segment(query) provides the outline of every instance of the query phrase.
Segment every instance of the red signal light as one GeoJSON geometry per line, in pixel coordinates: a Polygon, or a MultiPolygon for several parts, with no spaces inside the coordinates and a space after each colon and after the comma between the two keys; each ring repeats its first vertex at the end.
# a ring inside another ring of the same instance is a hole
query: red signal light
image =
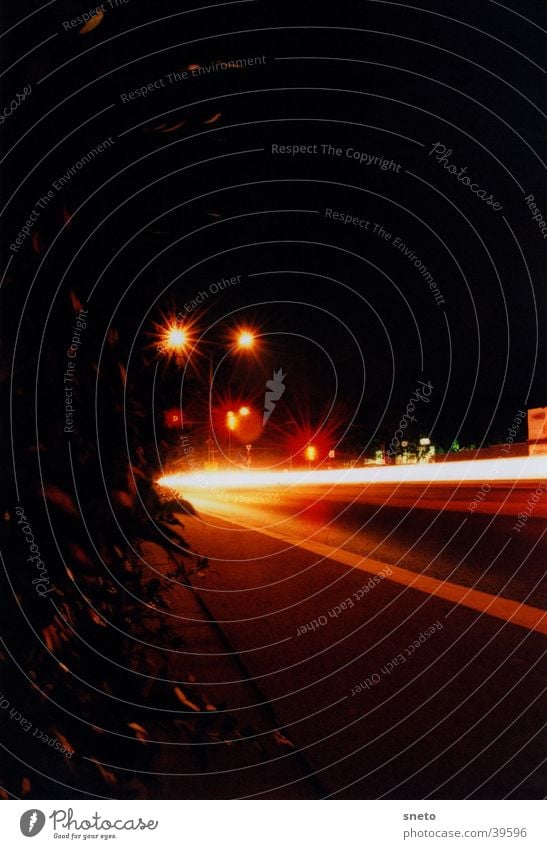
{"type": "Polygon", "coordinates": [[[182,427],[183,423],[183,418],[179,409],[175,407],[174,409],[168,410],[164,412],[164,420],[166,428],[173,428],[182,427]]]}

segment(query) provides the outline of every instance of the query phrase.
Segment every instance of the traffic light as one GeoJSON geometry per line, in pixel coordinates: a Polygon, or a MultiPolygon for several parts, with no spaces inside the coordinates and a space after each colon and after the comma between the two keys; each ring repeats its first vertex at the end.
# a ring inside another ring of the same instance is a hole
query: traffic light
{"type": "Polygon", "coordinates": [[[172,408],[164,412],[164,423],[167,428],[182,428],[183,424],[183,418],[181,412],[179,408],[172,408]]]}

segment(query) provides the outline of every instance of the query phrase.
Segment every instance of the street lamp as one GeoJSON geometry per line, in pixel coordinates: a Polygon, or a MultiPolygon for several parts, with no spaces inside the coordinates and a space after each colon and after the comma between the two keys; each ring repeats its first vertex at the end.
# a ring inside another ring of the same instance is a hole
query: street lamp
{"type": "MultiPolygon", "coordinates": [[[[172,320],[163,327],[159,327],[161,342],[158,349],[165,353],[174,354],[179,358],[191,346],[194,351],[194,339],[193,326],[179,324],[176,320],[172,320]]],[[[255,346],[257,337],[255,332],[249,328],[240,328],[235,331],[230,351],[251,351],[255,346]]],[[[212,465],[214,455],[213,440],[213,430],[212,417],[210,413],[209,418],[208,461],[212,465]]],[[[214,355],[212,349],[209,354],[209,400],[212,400],[214,372],[214,355]]],[[[230,419],[226,421],[230,435],[237,427],[237,415],[231,411],[230,419]]],[[[250,407],[244,406],[239,409],[239,415],[243,417],[251,415],[250,407]]]]}
{"type": "Polygon", "coordinates": [[[228,410],[226,417],[226,424],[228,431],[228,462],[231,463],[232,447],[232,432],[236,430],[237,426],[237,418],[235,414],[232,410],[228,410]]]}
{"type": "Polygon", "coordinates": [[[228,433],[228,459],[231,463],[232,455],[232,433],[238,430],[242,425],[241,419],[245,419],[251,416],[252,411],[249,406],[244,405],[240,407],[237,413],[232,410],[228,410],[226,414],[225,422],[228,433]]]}
{"type": "Polygon", "coordinates": [[[161,339],[160,350],[170,353],[180,355],[186,350],[190,342],[190,335],[186,327],[173,321],[161,330],[161,339]]]}
{"type": "MultiPolygon", "coordinates": [[[[251,329],[242,329],[236,332],[234,343],[231,350],[251,351],[254,347],[256,342],[256,335],[251,329]]],[[[212,416],[210,410],[209,421],[208,458],[208,464],[212,466],[214,453],[213,444],[213,433],[212,416]]],[[[213,351],[211,350],[209,356],[209,399],[212,399],[213,390],[214,364],[213,351]]],[[[239,415],[243,417],[250,415],[250,407],[244,406],[239,409],[239,415]]],[[[229,428],[230,433],[237,428],[237,419],[234,420],[236,426],[229,428]]]]}
{"type": "Polygon", "coordinates": [[[316,447],[312,445],[308,445],[305,450],[305,456],[308,462],[308,471],[312,470],[311,469],[311,463],[315,461],[317,457],[317,451],[316,447]]]}
{"type": "Polygon", "coordinates": [[[178,350],[184,349],[188,340],[186,332],[182,328],[174,327],[168,331],[167,341],[169,349],[178,350]]]}
{"type": "Polygon", "coordinates": [[[243,330],[238,333],[236,343],[236,347],[240,349],[253,349],[255,342],[255,335],[252,331],[248,330],[243,330]]]}

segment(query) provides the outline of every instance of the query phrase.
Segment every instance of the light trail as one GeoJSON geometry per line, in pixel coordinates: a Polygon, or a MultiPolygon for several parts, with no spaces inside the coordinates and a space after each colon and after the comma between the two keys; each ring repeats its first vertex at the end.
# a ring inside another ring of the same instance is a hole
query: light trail
{"type": "Polygon", "coordinates": [[[227,489],[250,489],[276,487],[358,485],[380,483],[448,483],[509,481],[507,482],[547,481],[547,455],[538,456],[460,461],[426,464],[383,466],[367,466],[337,469],[286,471],[270,471],[264,470],[175,473],[167,475],[157,481],[158,485],[175,490],[204,490],[223,491],[227,489]]]}

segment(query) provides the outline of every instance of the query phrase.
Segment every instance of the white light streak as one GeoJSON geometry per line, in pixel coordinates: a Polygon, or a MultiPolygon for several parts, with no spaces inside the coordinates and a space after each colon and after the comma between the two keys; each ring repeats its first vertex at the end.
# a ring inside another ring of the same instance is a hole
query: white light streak
{"type": "Polygon", "coordinates": [[[175,473],[164,476],[157,483],[161,486],[176,490],[202,490],[251,489],[283,486],[287,487],[326,485],[358,485],[380,483],[449,483],[507,481],[511,482],[547,480],[547,455],[526,457],[491,459],[425,464],[376,466],[366,466],[338,469],[322,469],[291,471],[272,471],[262,470],[183,473],[175,473]]]}

